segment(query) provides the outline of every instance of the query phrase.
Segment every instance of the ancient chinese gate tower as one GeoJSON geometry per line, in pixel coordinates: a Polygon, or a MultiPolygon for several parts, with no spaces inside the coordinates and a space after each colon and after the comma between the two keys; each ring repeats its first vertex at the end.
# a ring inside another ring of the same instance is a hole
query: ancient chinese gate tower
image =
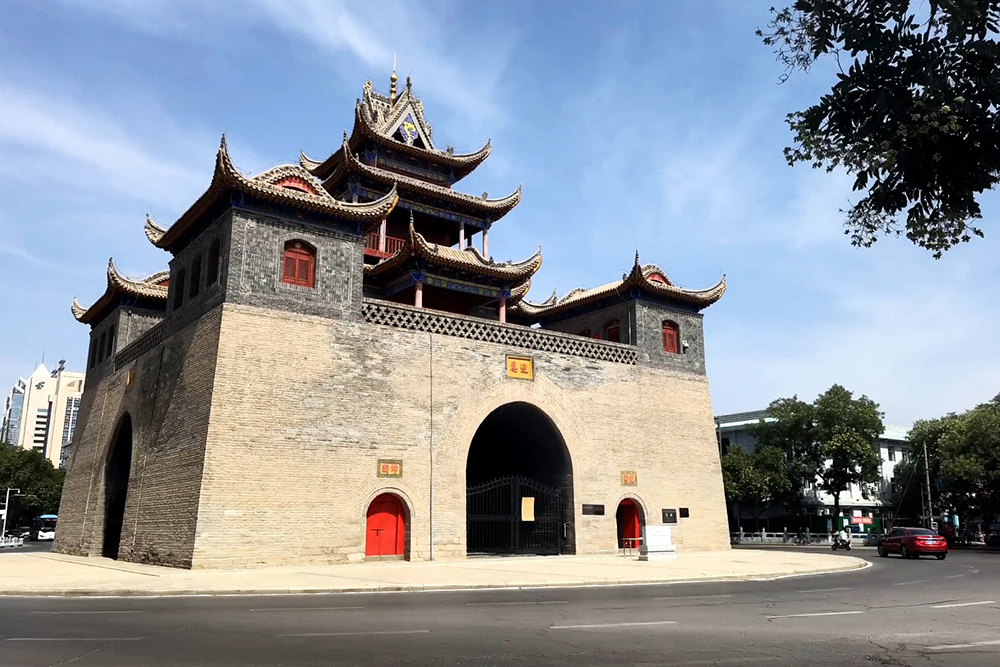
{"type": "Polygon", "coordinates": [[[170,255],[169,269],[140,279],[126,278],[109,262],[106,292],[87,309],[74,300],[73,315],[91,328],[87,381],[60,511],[57,551],[190,567],[346,561],[370,558],[453,558],[478,553],[611,553],[640,537],[644,525],[670,523],[679,549],[728,549],[722,483],[705,370],[701,311],[723,296],[725,282],[700,292],[678,288],[661,268],[636,262],[618,281],[533,304],[526,297],[542,251],[521,262],[496,262],[489,254],[490,230],[520,202],[520,189],[496,199],[460,193],[459,182],[489,156],[490,144],[469,155],[439,149],[409,81],[398,95],[395,74],[387,97],[365,83],[350,136],[325,160],[306,158],[249,178],[233,167],[224,138],[208,190],[167,229],[146,218],[145,235],[170,255]]]}

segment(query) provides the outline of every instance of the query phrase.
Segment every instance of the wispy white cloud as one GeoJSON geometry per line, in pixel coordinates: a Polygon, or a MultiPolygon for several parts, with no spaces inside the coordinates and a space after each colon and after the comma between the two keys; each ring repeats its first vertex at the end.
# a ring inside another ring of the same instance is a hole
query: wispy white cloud
{"type": "MultiPolygon", "coordinates": [[[[205,184],[206,175],[186,164],[162,159],[139,139],[126,133],[107,112],[90,109],[70,99],[21,88],[0,80],[0,144],[11,158],[1,168],[9,177],[39,182],[58,180],[63,184],[140,198],[144,201],[175,207],[205,184]]],[[[167,145],[172,137],[158,137],[167,145]]]]}

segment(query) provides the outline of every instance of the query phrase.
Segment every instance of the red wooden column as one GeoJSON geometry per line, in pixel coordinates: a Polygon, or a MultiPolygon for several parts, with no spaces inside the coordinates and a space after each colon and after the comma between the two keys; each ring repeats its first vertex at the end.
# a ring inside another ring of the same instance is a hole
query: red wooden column
{"type": "Polygon", "coordinates": [[[506,295],[501,294],[499,298],[499,323],[506,323],[506,295]]]}
{"type": "Polygon", "coordinates": [[[386,247],[386,238],[387,220],[384,218],[381,222],[379,229],[379,245],[378,249],[380,253],[385,253],[386,247]]]}
{"type": "Polygon", "coordinates": [[[418,308],[423,308],[423,282],[419,280],[415,284],[415,289],[414,306],[418,308]]]}
{"type": "Polygon", "coordinates": [[[463,219],[459,225],[459,249],[464,250],[466,245],[465,240],[465,224],[463,219]]]}

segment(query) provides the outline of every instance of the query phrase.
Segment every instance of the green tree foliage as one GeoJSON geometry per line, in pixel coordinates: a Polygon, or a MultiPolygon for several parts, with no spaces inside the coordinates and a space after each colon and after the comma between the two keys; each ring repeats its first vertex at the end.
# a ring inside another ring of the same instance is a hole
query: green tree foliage
{"type": "Polygon", "coordinates": [[[878,405],[866,396],[855,399],[852,392],[839,385],[834,385],[811,404],[805,403],[796,397],[779,399],[771,403],[767,413],[776,421],[759,424],[752,429],[760,447],[777,449],[783,453],[788,477],[793,495],[801,496],[806,485],[818,478],[820,488],[834,496],[835,516],[840,513],[840,495],[852,484],[863,486],[874,484],[881,479],[880,462],[875,445],[884,428],[878,405]]]}
{"type": "Polygon", "coordinates": [[[756,518],[763,506],[770,503],[783,501],[787,496],[791,488],[786,472],[783,452],[773,447],[761,447],[750,453],[738,447],[732,447],[722,459],[723,479],[727,500],[747,507],[756,518]]]}
{"type": "MultiPolygon", "coordinates": [[[[1000,394],[991,401],[962,414],[950,414],[942,418],[918,421],[911,430],[909,438],[914,456],[922,456],[922,447],[927,446],[931,479],[941,479],[944,487],[934,499],[936,508],[953,508],[961,514],[980,514],[984,519],[989,520],[1000,515],[1000,394]]],[[[923,471],[918,457],[918,468],[923,471]]]]}
{"type": "Polygon", "coordinates": [[[808,71],[818,59],[831,56],[838,69],[836,85],[813,106],[787,116],[796,146],[784,149],[790,166],[802,161],[831,171],[840,166],[855,177],[854,190],[866,193],[847,213],[846,230],[855,246],[870,247],[881,235],[906,233],[907,238],[940,258],[943,251],[984,233],[972,223],[982,217],[978,197],[1000,181],[1000,47],[995,39],[1000,21],[1000,0],[796,0],[790,7],[773,11],[767,31],[757,30],[765,45],[776,47],[777,59],[786,66],[782,82],[795,70],[808,71]]]}
{"type": "Polygon", "coordinates": [[[20,488],[22,496],[11,498],[8,519],[8,526],[15,526],[43,513],[57,513],[65,474],[63,470],[54,468],[48,459],[38,452],[0,444],[0,503],[8,487],[20,488]]]}

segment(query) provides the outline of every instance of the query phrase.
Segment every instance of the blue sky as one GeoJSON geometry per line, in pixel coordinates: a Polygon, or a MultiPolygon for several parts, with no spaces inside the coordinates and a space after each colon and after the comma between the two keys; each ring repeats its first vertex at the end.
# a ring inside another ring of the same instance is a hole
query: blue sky
{"type": "Polygon", "coordinates": [[[630,269],[635,249],[685,287],[705,287],[726,273],[730,291],[704,314],[709,376],[716,413],[760,408],[781,395],[811,399],[836,381],[879,402],[893,424],[965,409],[1000,392],[996,283],[1000,275],[996,193],[984,198],[986,238],[950,251],[938,262],[904,239],[881,239],[872,250],[852,249],[842,231],[842,214],[852,199],[848,177],[786,165],[781,152],[791,139],[783,117],[806,106],[832,84],[825,67],[778,86],[779,67],[752,32],[767,20],[770,1],[628,2],[481,2],[293,0],[52,0],[7,4],[0,27],[0,314],[0,387],[31,371],[44,352],[48,365],[65,356],[71,369],[83,369],[88,332],[69,313],[74,295],[87,305],[102,293],[108,256],[127,274],[142,275],[165,267],[169,256],[150,245],[141,231],[145,213],[168,225],[208,186],[220,135],[226,131],[236,165],[250,173],[295,160],[300,149],[319,158],[338,147],[366,78],[386,92],[395,51],[401,80],[410,74],[439,142],[470,152],[492,137],[494,153],[459,189],[498,197],[524,184],[523,202],[489,235],[492,256],[523,260],[541,243],[546,262],[533,283],[531,298],[604,283],[630,269]]]}

